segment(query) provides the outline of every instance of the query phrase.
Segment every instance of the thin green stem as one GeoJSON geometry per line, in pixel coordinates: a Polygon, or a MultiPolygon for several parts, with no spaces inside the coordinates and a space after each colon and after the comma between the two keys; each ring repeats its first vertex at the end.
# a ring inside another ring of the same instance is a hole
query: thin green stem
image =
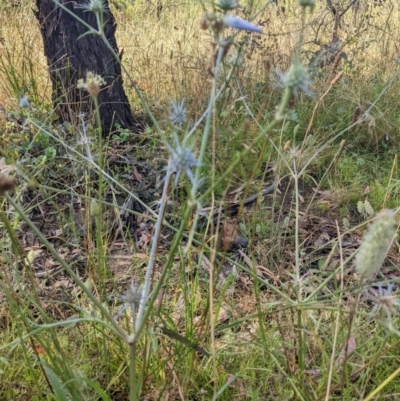
{"type": "MultiPolygon", "coordinates": [[[[146,322],[152,310],[152,307],[158,295],[161,288],[165,281],[167,274],[171,268],[175,258],[178,248],[181,244],[182,237],[187,226],[187,223],[191,214],[191,208],[187,207],[182,218],[181,224],[178,231],[175,235],[168,253],[168,257],[161,275],[155,286],[149,299],[144,313],[142,318],[142,322],[146,322]]],[[[134,335],[131,339],[131,343],[135,343],[139,339],[142,332],[144,330],[145,324],[141,324],[138,328],[134,335]]]]}
{"type": "MultiPolygon", "coordinates": [[[[302,283],[300,267],[300,249],[299,234],[300,228],[299,201],[299,187],[298,183],[299,177],[297,171],[296,160],[294,160],[293,165],[293,175],[295,187],[295,264],[296,286],[296,292],[297,302],[300,303],[302,302],[302,283]]],[[[302,308],[297,308],[297,320],[298,342],[298,363],[301,376],[304,370],[304,359],[305,347],[303,335],[302,314],[302,308]]]]}
{"type": "Polygon", "coordinates": [[[144,284],[143,292],[136,319],[133,333],[136,334],[146,324],[146,320],[143,317],[146,307],[146,302],[150,292],[152,275],[157,255],[160,236],[167,204],[169,187],[172,171],[171,161],[170,159],[165,179],[164,187],[160,204],[160,209],[153,237],[152,245],[149,258],[144,284]]]}
{"type": "Polygon", "coordinates": [[[137,383],[136,366],[136,343],[133,343],[129,345],[129,357],[130,361],[129,380],[130,387],[129,394],[129,401],[139,401],[138,387],[137,383]]]}
{"type": "Polygon", "coordinates": [[[105,258],[105,251],[103,241],[103,222],[104,224],[102,209],[102,205],[101,201],[103,197],[104,184],[103,179],[104,164],[103,147],[103,135],[99,105],[97,96],[93,97],[95,112],[97,122],[98,142],[97,146],[98,150],[98,164],[100,172],[98,175],[98,189],[97,198],[99,201],[97,205],[98,211],[97,209],[95,218],[96,222],[96,242],[98,261],[97,259],[99,280],[102,285],[102,291],[104,291],[104,280],[108,274],[107,264],[105,258]]]}
{"type": "MultiPolygon", "coordinates": [[[[211,120],[213,113],[215,102],[216,89],[218,80],[219,72],[226,44],[220,44],[216,64],[213,83],[207,111],[207,116],[203,133],[200,151],[198,158],[199,163],[195,171],[195,181],[196,183],[200,182],[200,178],[202,166],[202,164],[208,144],[208,140],[211,127],[211,120]]],[[[193,185],[190,196],[192,201],[196,199],[196,197],[198,188],[197,185],[193,185]]]]}

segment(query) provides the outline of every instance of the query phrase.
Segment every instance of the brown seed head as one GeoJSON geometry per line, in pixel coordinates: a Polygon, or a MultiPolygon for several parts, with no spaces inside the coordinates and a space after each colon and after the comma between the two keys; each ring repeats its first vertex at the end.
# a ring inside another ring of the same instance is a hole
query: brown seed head
{"type": "Polygon", "coordinates": [[[5,174],[0,174],[0,196],[3,196],[5,192],[13,190],[16,186],[16,182],[14,178],[9,176],[5,174]]]}

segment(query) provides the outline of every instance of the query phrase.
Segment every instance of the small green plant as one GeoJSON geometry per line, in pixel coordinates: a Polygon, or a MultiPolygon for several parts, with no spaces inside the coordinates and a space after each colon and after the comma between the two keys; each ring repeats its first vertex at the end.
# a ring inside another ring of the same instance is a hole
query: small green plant
{"type": "Polygon", "coordinates": [[[365,218],[373,216],[375,213],[375,212],[370,203],[366,198],[364,201],[365,202],[359,201],[357,204],[357,209],[360,214],[365,218]]]}
{"type": "Polygon", "coordinates": [[[132,133],[127,129],[120,129],[122,128],[118,125],[120,124],[115,124],[115,127],[118,132],[118,134],[114,134],[112,137],[113,140],[121,144],[123,144],[129,141],[132,137],[132,133]]]}

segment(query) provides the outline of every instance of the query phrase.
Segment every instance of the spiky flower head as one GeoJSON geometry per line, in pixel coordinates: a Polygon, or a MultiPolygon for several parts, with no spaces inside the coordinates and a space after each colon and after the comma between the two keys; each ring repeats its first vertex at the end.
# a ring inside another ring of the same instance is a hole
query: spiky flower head
{"type": "Polygon", "coordinates": [[[384,209],[380,212],[378,214],[375,220],[369,228],[359,249],[355,259],[355,264],[357,272],[361,275],[362,278],[369,278],[378,272],[392,243],[392,241],[396,233],[396,228],[397,226],[394,211],[384,209]]]}
{"type": "Polygon", "coordinates": [[[178,138],[176,134],[174,134],[174,146],[167,144],[167,146],[170,152],[170,165],[171,173],[176,173],[175,182],[176,185],[182,173],[182,172],[186,174],[193,186],[198,186],[192,171],[191,170],[192,167],[199,166],[199,163],[193,154],[191,150],[180,143],[178,138]]]}
{"type": "Polygon", "coordinates": [[[82,8],[85,12],[90,11],[96,13],[105,13],[109,12],[109,8],[108,7],[103,0],[89,0],[88,2],[84,4],[78,5],[78,8],[82,8]]]}
{"type": "Polygon", "coordinates": [[[307,67],[299,63],[295,63],[286,75],[282,76],[282,80],[285,88],[290,88],[294,96],[297,96],[300,91],[306,94],[310,94],[312,93],[309,88],[311,84],[311,80],[308,73],[307,67]]]}
{"type": "Polygon", "coordinates": [[[233,9],[237,8],[238,4],[238,1],[236,0],[218,0],[217,5],[220,8],[225,11],[233,10],[233,9]]]}
{"type": "Polygon", "coordinates": [[[132,280],[131,279],[131,284],[127,291],[128,292],[124,295],[119,296],[119,299],[127,303],[131,306],[133,313],[134,313],[137,306],[141,304],[145,300],[144,295],[144,291],[143,287],[139,285],[136,281],[132,280]]]}
{"type": "Polygon", "coordinates": [[[400,310],[400,301],[397,297],[394,290],[395,288],[393,282],[387,285],[379,283],[374,287],[378,288],[371,288],[365,297],[367,300],[372,301],[374,305],[369,315],[368,319],[371,319],[372,317],[376,317],[378,321],[390,330],[395,332],[399,334],[398,330],[394,328],[393,321],[392,317],[399,314],[400,310]]]}
{"type": "Polygon", "coordinates": [[[28,97],[26,95],[22,95],[20,98],[19,103],[19,107],[21,108],[28,107],[30,106],[30,102],[28,97]]]}
{"type": "Polygon", "coordinates": [[[86,79],[79,79],[77,83],[77,88],[86,90],[90,95],[94,97],[98,96],[98,95],[100,91],[100,87],[105,85],[106,81],[99,75],[89,71],[89,72],[86,73],[86,79]]]}
{"type": "Polygon", "coordinates": [[[172,100],[171,101],[171,108],[169,118],[172,123],[180,127],[182,126],[182,125],[186,120],[186,109],[184,106],[185,99],[183,98],[180,102],[176,102],[172,100]]]}

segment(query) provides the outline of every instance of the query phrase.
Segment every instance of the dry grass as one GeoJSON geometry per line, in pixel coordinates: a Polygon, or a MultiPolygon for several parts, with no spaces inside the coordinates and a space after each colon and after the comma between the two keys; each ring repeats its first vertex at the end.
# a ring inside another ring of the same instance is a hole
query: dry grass
{"type": "MultiPolygon", "coordinates": [[[[123,10],[112,8],[118,25],[117,40],[120,50],[124,48],[123,59],[124,65],[143,91],[153,109],[164,108],[171,98],[179,99],[184,97],[193,101],[206,100],[212,78],[207,71],[214,51],[208,33],[199,29],[199,24],[203,11],[200,2],[189,3],[184,6],[176,2],[167,2],[158,19],[156,9],[145,2],[137,2],[123,10]]],[[[397,46],[400,36],[400,31],[396,23],[400,17],[398,8],[378,8],[370,12],[371,16],[367,21],[362,13],[348,12],[340,25],[339,34],[343,49],[351,63],[344,69],[349,71],[345,75],[353,86],[363,90],[365,80],[376,74],[383,75],[392,74],[396,67],[394,60],[400,55],[397,46]]],[[[20,87],[30,93],[36,87],[41,100],[50,100],[51,88],[48,78],[46,61],[43,54],[42,39],[29,2],[25,2],[19,7],[2,9],[4,23],[0,30],[2,59],[0,74],[0,98],[3,103],[13,105],[16,94],[7,77],[12,68],[20,79],[20,87]]],[[[264,28],[264,36],[251,36],[245,56],[245,69],[240,76],[243,83],[253,85],[257,82],[269,82],[274,70],[285,71],[289,68],[296,47],[300,24],[300,16],[298,8],[292,5],[283,13],[273,5],[254,20],[264,28]]],[[[310,21],[306,33],[304,51],[305,59],[331,41],[332,32],[332,14],[326,10],[317,10],[310,21]]],[[[133,92],[126,88],[133,105],[139,106],[133,92]]],[[[249,15],[238,12],[244,17],[249,15]]]]}

